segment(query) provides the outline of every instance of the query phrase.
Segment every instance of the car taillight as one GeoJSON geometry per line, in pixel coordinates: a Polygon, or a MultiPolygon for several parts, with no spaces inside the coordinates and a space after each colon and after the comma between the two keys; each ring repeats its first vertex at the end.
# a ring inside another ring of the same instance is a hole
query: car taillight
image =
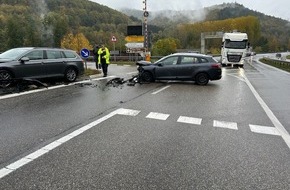
{"type": "Polygon", "coordinates": [[[210,66],[213,68],[221,68],[221,64],[219,63],[215,63],[210,66]]]}

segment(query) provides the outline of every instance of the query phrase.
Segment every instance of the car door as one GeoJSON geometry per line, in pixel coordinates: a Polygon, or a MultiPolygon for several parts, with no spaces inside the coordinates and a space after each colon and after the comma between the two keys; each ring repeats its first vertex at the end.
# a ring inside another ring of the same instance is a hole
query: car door
{"type": "Polygon", "coordinates": [[[176,70],[177,63],[178,65],[179,56],[171,56],[159,61],[155,69],[155,78],[158,79],[162,80],[163,79],[176,79],[177,75],[176,70]]]}
{"type": "Polygon", "coordinates": [[[27,61],[21,61],[20,59],[18,66],[17,64],[17,69],[14,70],[17,72],[15,75],[20,77],[27,78],[41,78],[45,73],[43,66],[44,53],[43,50],[32,50],[23,56],[22,58],[26,57],[30,59],[27,61]]]}
{"type": "Polygon", "coordinates": [[[185,55],[180,57],[180,61],[176,68],[176,74],[178,79],[191,79],[193,77],[193,73],[195,73],[195,71],[199,64],[198,63],[198,58],[194,56],[189,56],[185,55]]]}
{"type": "Polygon", "coordinates": [[[53,50],[47,50],[45,51],[46,55],[46,59],[47,58],[44,63],[45,72],[48,77],[63,76],[66,65],[66,63],[64,59],[64,55],[63,55],[61,50],[55,50],[51,49],[53,50]]]}

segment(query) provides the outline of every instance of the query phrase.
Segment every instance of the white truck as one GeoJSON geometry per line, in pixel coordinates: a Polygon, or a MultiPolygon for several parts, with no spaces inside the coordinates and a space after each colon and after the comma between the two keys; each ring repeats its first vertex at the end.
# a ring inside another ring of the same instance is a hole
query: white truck
{"type": "Polygon", "coordinates": [[[223,66],[230,65],[232,66],[235,65],[242,67],[243,67],[245,60],[245,59],[248,55],[249,50],[249,46],[248,37],[247,33],[234,32],[232,33],[224,33],[223,36],[222,40],[221,57],[221,62],[223,66]]]}

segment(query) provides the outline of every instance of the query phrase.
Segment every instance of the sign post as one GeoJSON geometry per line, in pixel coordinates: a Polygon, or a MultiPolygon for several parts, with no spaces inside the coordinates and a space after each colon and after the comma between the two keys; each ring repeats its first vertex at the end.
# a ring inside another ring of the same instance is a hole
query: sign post
{"type": "MultiPolygon", "coordinates": [[[[115,36],[112,36],[111,40],[113,43],[113,47],[115,52],[115,44],[117,41],[117,40],[115,36]]],[[[116,63],[116,55],[114,53],[114,60],[116,63]]]]}
{"type": "Polygon", "coordinates": [[[84,48],[82,49],[81,49],[80,53],[81,57],[85,60],[85,67],[87,70],[87,61],[86,61],[90,54],[90,51],[88,49],[84,48]]]}

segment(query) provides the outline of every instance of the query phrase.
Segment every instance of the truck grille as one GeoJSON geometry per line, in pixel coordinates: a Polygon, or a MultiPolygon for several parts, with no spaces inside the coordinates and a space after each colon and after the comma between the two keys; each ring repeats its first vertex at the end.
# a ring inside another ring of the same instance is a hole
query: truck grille
{"type": "Polygon", "coordinates": [[[240,55],[228,55],[227,57],[229,62],[240,62],[242,56],[240,55]]]}

